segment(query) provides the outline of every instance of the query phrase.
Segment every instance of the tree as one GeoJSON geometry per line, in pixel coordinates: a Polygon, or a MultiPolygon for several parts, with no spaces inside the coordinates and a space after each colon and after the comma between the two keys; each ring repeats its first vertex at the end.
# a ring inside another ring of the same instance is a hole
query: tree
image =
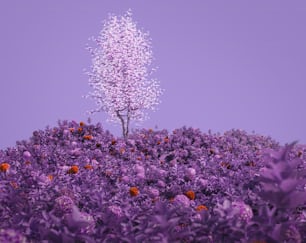
{"type": "Polygon", "coordinates": [[[131,10],[128,10],[125,15],[120,17],[109,15],[109,19],[104,22],[102,30],[97,38],[92,38],[97,44],[97,48],[87,47],[92,57],[92,62],[91,71],[87,73],[89,76],[89,85],[95,90],[85,97],[90,97],[94,99],[98,107],[96,109],[89,112],[90,114],[102,111],[106,112],[110,117],[107,122],[121,123],[123,136],[125,139],[128,135],[130,122],[134,120],[142,122],[148,118],[147,114],[143,109],[151,109],[155,111],[154,106],[160,103],[158,97],[165,91],[159,88],[159,82],[155,79],[148,79],[155,69],[151,68],[152,60],[151,40],[149,34],[137,29],[136,23],[133,22],[131,10]]]}

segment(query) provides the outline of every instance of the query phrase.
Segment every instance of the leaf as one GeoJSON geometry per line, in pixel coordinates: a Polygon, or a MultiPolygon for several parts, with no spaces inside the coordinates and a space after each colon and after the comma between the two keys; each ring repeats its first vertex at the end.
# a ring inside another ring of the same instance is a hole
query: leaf
{"type": "Polygon", "coordinates": [[[291,193],[290,196],[290,205],[287,206],[291,208],[296,208],[296,207],[305,203],[306,203],[306,192],[294,191],[296,192],[291,193]]]}
{"type": "Polygon", "coordinates": [[[292,192],[296,188],[299,183],[299,181],[295,179],[289,178],[290,179],[283,180],[280,185],[280,189],[287,193],[292,192]]]}

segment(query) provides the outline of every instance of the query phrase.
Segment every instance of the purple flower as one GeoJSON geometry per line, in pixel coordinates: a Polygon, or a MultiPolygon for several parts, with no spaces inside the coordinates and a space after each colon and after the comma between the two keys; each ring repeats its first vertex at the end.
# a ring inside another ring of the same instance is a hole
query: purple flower
{"type": "Polygon", "coordinates": [[[191,180],[195,178],[196,172],[197,171],[193,168],[189,168],[186,170],[186,174],[187,178],[191,180]]]}
{"type": "Polygon", "coordinates": [[[190,202],[189,198],[184,195],[180,194],[181,195],[176,195],[173,202],[175,205],[179,205],[183,206],[188,207],[190,206],[190,202]]]}
{"type": "Polygon", "coordinates": [[[294,225],[290,225],[286,230],[285,228],[285,236],[286,242],[299,243],[303,242],[302,241],[302,237],[298,230],[294,225]]]}
{"type": "Polygon", "coordinates": [[[164,181],[160,180],[158,180],[157,185],[158,186],[162,188],[164,188],[166,185],[164,181]]]}
{"type": "Polygon", "coordinates": [[[124,216],[123,215],[123,213],[121,207],[120,207],[116,205],[112,205],[107,208],[110,210],[111,214],[112,213],[118,217],[124,216]]]}
{"type": "Polygon", "coordinates": [[[145,170],[143,166],[139,165],[135,165],[135,171],[138,173],[144,174],[145,172],[145,170]]]}
{"type": "Polygon", "coordinates": [[[125,183],[129,182],[130,178],[128,176],[124,176],[120,178],[122,179],[121,180],[125,183]]]}
{"type": "Polygon", "coordinates": [[[41,175],[37,177],[38,184],[43,185],[41,186],[45,186],[51,184],[52,180],[52,177],[50,176],[46,176],[45,174],[41,174],[41,175]]]}
{"type": "Polygon", "coordinates": [[[276,225],[273,231],[272,236],[274,239],[278,239],[278,242],[298,243],[302,243],[302,236],[299,231],[295,225],[288,222],[285,223],[276,225]]]}
{"type": "Polygon", "coordinates": [[[24,151],[23,156],[24,159],[28,159],[31,158],[31,153],[28,151],[24,151]]]}
{"type": "Polygon", "coordinates": [[[205,187],[208,185],[208,180],[201,178],[200,177],[199,182],[200,186],[204,188],[205,187]]]}
{"type": "Polygon", "coordinates": [[[159,190],[155,188],[149,188],[148,191],[148,193],[151,198],[155,198],[155,197],[159,196],[159,190]]]}
{"type": "Polygon", "coordinates": [[[145,174],[143,173],[137,173],[136,177],[139,179],[144,179],[145,178],[145,174]]]}
{"type": "Polygon", "coordinates": [[[80,212],[78,208],[74,204],[72,207],[71,213],[65,215],[65,223],[66,221],[68,226],[72,231],[76,231],[82,234],[89,234],[94,232],[95,226],[95,222],[94,218],[90,215],[84,212],[80,212]]]}
{"type": "Polygon", "coordinates": [[[237,201],[239,202],[232,202],[232,207],[235,212],[235,213],[238,217],[238,218],[244,222],[248,222],[252,219],[253,215],[252,209],[251,207],[247,205],[243,202],[237,201]]]}
{"type": "Polygon", "coordinates": [[[56,212],[57,213],[62,214],[71,213],[72,211],[73,205],[74,207],[74,203],[73,200],[69,197],[64,195],[55,199],[55,204],[54,208],[56,212]]]}
{"type": "Polygon", "coordinates": [[[24,236],[13,229],[0,229],[0,242],[7,243],[27,243],[27,241],[25,237],[24,236]]]}

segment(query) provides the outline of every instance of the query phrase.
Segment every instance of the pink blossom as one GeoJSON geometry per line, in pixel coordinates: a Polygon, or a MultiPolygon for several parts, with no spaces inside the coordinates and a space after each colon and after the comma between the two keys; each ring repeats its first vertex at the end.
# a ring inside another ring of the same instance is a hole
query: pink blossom
{"type": "Polygon", "coordinates": [[[121,123],[124,137],[127,137],[129,129],[129,122],[133,120],[141,122],[147,120],[148,116],[143,109],[150,109],[155,110],[154,106],[160,103],[158,97],[164,92],[159,87],[159,82],[154,79],[148,79],[149,75],[155,70],[149,68],[152,62],[151,40],[148,33],[144,33],[136,28],[136,24],[132,21],[132,14],[129,10],[125,15],[120,17],[114,16],[110,16],[109,20],[105,22],[102,30],[97,39],[94,39],[98,46],[97,48],[88,47],[92,57],[92,63],[91,72],[88,72],[89,78],[89,85],[93,88],[93,92],[84,97],[94,99],[98,105],[97,109],[90,111],[90,113],[104,111],[109,114],[108,122],[121,123]]]}

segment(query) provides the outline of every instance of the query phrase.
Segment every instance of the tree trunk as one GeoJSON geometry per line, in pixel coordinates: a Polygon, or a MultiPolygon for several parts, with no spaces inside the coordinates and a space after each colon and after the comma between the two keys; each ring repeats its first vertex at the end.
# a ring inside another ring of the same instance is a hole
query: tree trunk
{"type": "Polygon", "coordinates": [[[126,134],[126,138],[127,138],[129,131],[129,127],[130,117],[130,113],[129,115],[130,111],[128,107],[127,119],[127,123],[126,134]]]}
{"type": "Polygon", "coordinates": [[[125,122],[122,116],[119,112],[119,110],[116,111],[117,117],[120,119],[122,127],[122,133],[125,140],[128,136],[129,132],[130,114],[130,108],[128,105],[127,111],[127,115],[126,113],[127,119],[126,124],[125,123],[125,122]],[[124,126],[126,125],[126,127],[124,126]]]}
{"type": "Polygon", "coordinates": [[[124,120],[120,114],[119,111],[116,111],[117,116],[120,120],[121,121],[122,129],[123,136],[125,139],[126,134],[125,136],[126,133],[125,128],[125,124],[124,120]]]}

